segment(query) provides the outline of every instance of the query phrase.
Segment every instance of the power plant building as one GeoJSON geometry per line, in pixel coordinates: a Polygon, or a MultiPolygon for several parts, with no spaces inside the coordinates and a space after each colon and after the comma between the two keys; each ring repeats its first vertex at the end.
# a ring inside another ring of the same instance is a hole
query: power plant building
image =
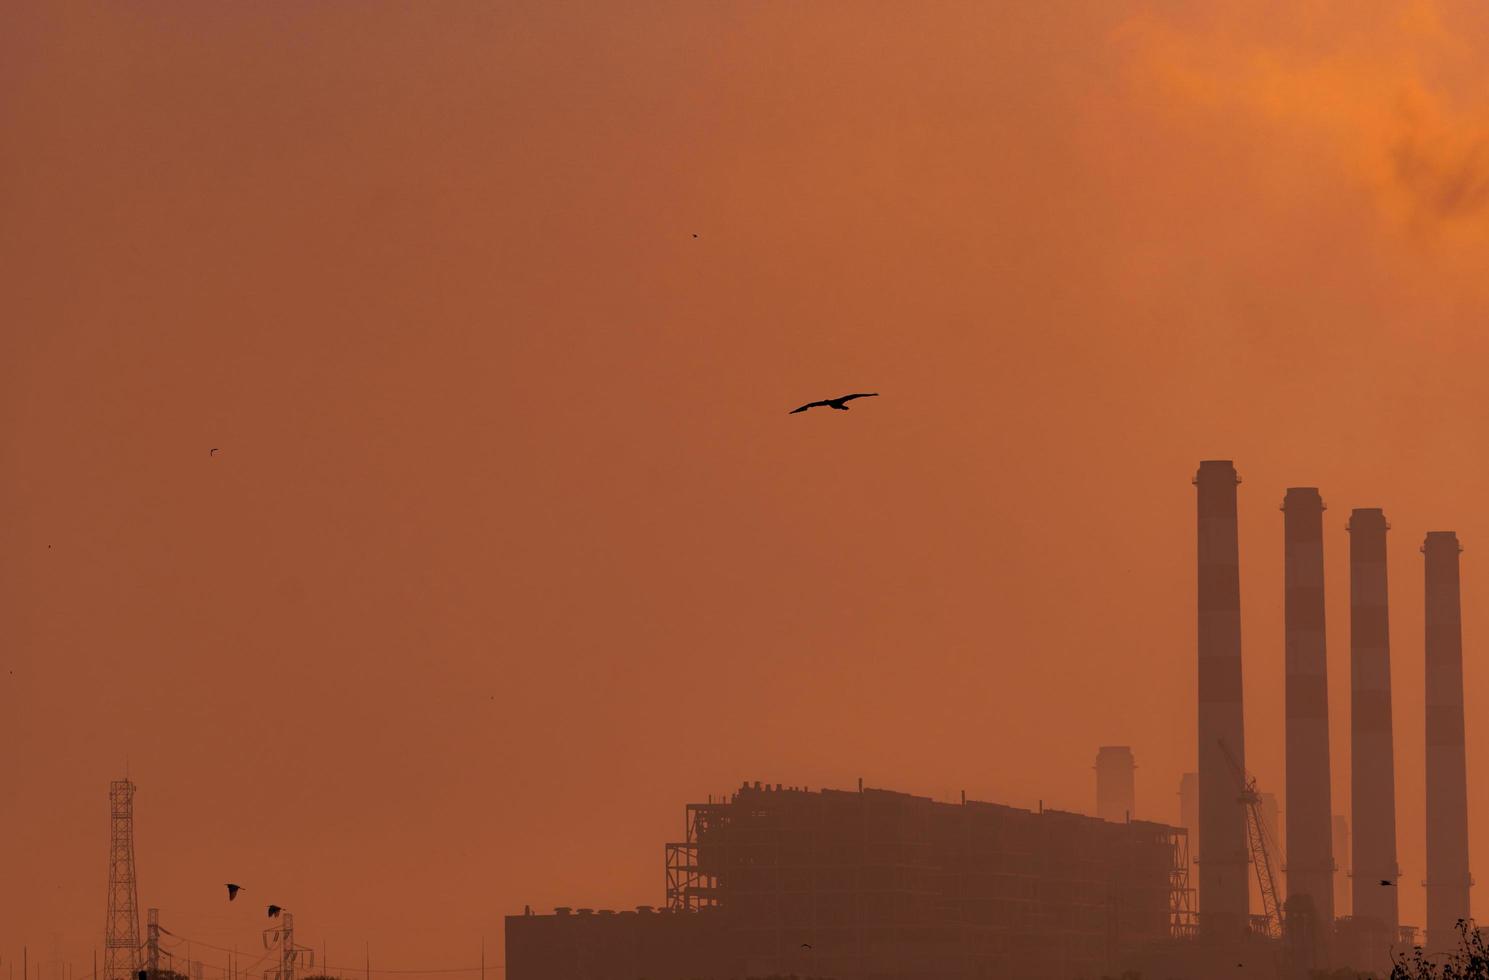
{"type": "MultiPolygon", "coordinates": [[[[1188,834],[1191,843],[1190,854],[1190,881],[1196,884],[1198,880],[1198,868],[1195,862],[1196,852],[1193,846],[1198,837],[1199,777],[1198,772],[1186,772],[1181,775],[1179,794],[1179,819],[1177,825],[1184,828],[1188,834]]],[[[1195,911],[1199,911],[1197,896],[1194,903],[1195,911]]]]}
{"type": "MultiPolygon", "coordinates": [[[[1136,966],[1142,974],[1188,980],[1222,975],[1241,980],[1343,967],[1385,975],[1418,932],[1399,923],[1395,764],[1385,515],[1380,508],[1354,509],[1350,516],[1350,797],[1347,815],[1333,813],[1324,582],[1323,501],[1316,487],[1289,487],[1284,498],[1284,656],[1270,682],[1284,682],[1285,811],[1246,769],[1236,471],[1230,460],[1204,460],[1195,475],[1197,530],[1197,770],[1180,778],[1177,827],[1135,819],[1135,764],[1130,746],[1101,746],[1095,761],[1096,816],[968,801],[949,803],[887,790],[811,790],[746,784],[726,797],[686,806],[685,841],[665,844],[666,905],[622,911],[558,908],[551,914],[507,917],[507,980],[688,980],[782,976],[844,980],[1072,980],[1117,975],[1136,966]]],[[[1470,903],[1459,543],[1454,531],[1434,531],[1425,539],[1426,945],[1430,953],[1454,949],[1470,903]]]]}
{"type": "Polygon", "coordinates": [[[676,980],[797,974],[840,979],[1012,977],[1057,980],[1114,972],[1123,954],[1182,935],[1189,929],[1187,835],[1180,829],[1144,821],[1116,822],[1042,808],[1036,811],[980,802],[945,803],[897,792],[787,789],[746,784],[723,801],[686,806],[686,841],[666,845],[667,908],[618,912],[560,909],[553,914],[507,917],[507,980],[676,980]]]}

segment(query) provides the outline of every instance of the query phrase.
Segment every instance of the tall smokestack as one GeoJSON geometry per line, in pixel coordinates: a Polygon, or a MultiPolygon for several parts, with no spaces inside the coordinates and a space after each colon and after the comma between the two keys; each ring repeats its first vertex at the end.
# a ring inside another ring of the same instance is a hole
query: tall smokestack
{"type": "Polygon", "coordinates": [[[1285,537],[1285,748],[1286,752],[1287,894],[1290,902],[1306,896],[1312,905],[1314,946],[1312,962],[1319,967],[1329,964],[1327,948],[1334,918],[1332,823],[1326,657],[1322,523],[1324,505],[1316,488],[1288,488],[1283,504],[1285,537]]]}
{"type": "MultiPolygon", "coordinates": [[[[1353,509],[1347,528],[1350,534],[1351,600],[1351,719],[1352,909],[1354,917],[1378,922],[1388,943],[1394,942],[1399,927],[1398,888],[1379,886],[1381,881],[1397,882],[1399,875],[1396,844],[1395,793],[1387,575],[1387,522],[1380,508],[1353,509]]],[[[1377,969],[1389,968],[1387,963],[1359,964],[1377,969]]]]}
{"type": "Polygon", "coordinates": [[[1459,555],[1461,548],[1453,531],[1429,532],[1422,549],[1425,556],[1425,583],[1427,895],[1427,942],[1432,949],[1452,948],[1457,942],[1455,922],[1470,915],[1466,776],[1460,604],[1459,555]]]}
{"type": "Polygon", "coordinates": [[[1104,746],[1099,748],[1095,766],[1097,789],[1097,815],[1100,819],[1113,822],[1125,822],[1130,818],[1134,818],[1134,776],[1135,764],[1130,746],[1104,746]]]}
{"type": "Polygon", "coordinates": [[[1199,838],[1198,842],[1200,929],[1202,939],[1225,943],[1241,941],[1248,931],[1249,915],[1247,830],[1238,778],[1226,758],[1227,751],[1244,770],[1245,754],[1243,712],[1237,510],[1238,477],[1230,460],[1203,460],[1196,475],[1198,530],[1198,684],[1199,838]]]}

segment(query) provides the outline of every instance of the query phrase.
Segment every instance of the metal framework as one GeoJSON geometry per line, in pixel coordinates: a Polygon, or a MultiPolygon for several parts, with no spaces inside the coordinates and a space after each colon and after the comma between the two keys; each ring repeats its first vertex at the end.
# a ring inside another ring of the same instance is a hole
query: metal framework
{"type": "Polygon", "coordinates": [[[728,908],[730,934],[771,970],[785,974],[802,968],[792,957],[812,948],[818,969],[862,970],[866,963],[899,956],[923,970],[931,960],[971,975],[977,963],[1047,964],[1059,975],[1097,969],[1120,949],[1150,939],[1192,937],[1197,930],[1187,830],[1142,821],[1116,823],[1046,809],[1036,813],[983,803],[947,804],[887,791],[809,792],[754,785],[723,801],[686,806],[683,840],[665,844],[666,907],[681,914],[728,908]]]}
{"type": "Polygon", "coordinates": [[[133,980],[141,966],[141,949],[133,839],[132,806],[135,785],[126,778],[110,782],[111,831],[108,906],[105,937],[105,956],[102,980],[133,980]]]}
{"type": "Polygon", "coordinates": [[[1170,936],[1175,939],[1187,939],[1197,935],[1197,917],[1193,902],[1193,893],[1190,882],[1190,860],[1187,828],[1172,828],[1168,836],[1173,855],[1173,864],[1169,873],[1169,902],[1170,936]]]}
{"type": "Polygon", "coordinates": [[[695,911],[720,904],[717,876],[700,866],[699,838],[701,829],[716,829],[726,826],[729,818],[727,806],[718,804],[688,804],[686,808],[684,842],[665,844],[666,862],[666,903],[668,908],[677,911],[695,911]]]}
{"type": "Polygon", "coordinates": [[[147,933],[145,966],[151,979],[157,978],[159,971],[160,943],[159,909],[150,907],[147,911],[147,933]]]}
{"type": "Polygon", "coordinates": [[[297,966],[313,969],[315,956],[313,948],[296,946],[294,940],[294,914],[285,910],[280,916],[282,923],[263,930],[263,942],[266,949],[278,949],[279,955],[277,962],[263,971],[263,980],[295,980],[297,966]]]}
{"type": "Polygon", "coordinates": [[[1238,781],[1240,792],[1239,800],[1245,808],[1250,859],[1254,867],[1264,911],[1259,918],[1264,933],[1274,939],[1283,936],[1283,908],[1277,885],[1273,854],[1281,858],[1279,846],[1272,840],[1260,813],[1260,797],[1254,777],[1245,773],[1222,739],[1220,745],[1230,766],[1238,781]]]}

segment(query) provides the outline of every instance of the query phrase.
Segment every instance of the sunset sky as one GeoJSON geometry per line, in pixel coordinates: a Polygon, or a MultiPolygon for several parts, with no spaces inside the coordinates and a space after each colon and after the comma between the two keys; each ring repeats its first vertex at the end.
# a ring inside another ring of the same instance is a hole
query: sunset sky
{"type": "Polygon", "coordinates": [[[299,940],[349,967],[448,968],[500,963],[503,914],[663,903],[663,842],[681,837],[684,804],[756,780],[817,787],[870,786],[1091,812],[1098,745],[1134,747],[1139,817],[1176,822],[1179,773],[1195,768],[1195,469],[1202,458],[1234,459],[1239,470],[1247,756],[1263,790],[1283,790],[1282,494],[1288,486],[1320,486],[1325,502],[1334,810],[1348,813],[1348,512],[1384,507],[1389,534],[1403,922],[1424,919],[1422,536],[1456,529],[1462,554],[1472,861],[1489,883],[1489,386],[1489,5],[1215,0],[1203,2],[290,2],[21,0],[0,5],[0,978],[25,944],[52,980],[54,950],[82,976],[104,934],[109,779],[134,778],[140,901],[177,934],[259,955],[264,903],[294,910],[299,940]],[[848,391],[880,391],[845,413],[788,409],[848,391]]]}

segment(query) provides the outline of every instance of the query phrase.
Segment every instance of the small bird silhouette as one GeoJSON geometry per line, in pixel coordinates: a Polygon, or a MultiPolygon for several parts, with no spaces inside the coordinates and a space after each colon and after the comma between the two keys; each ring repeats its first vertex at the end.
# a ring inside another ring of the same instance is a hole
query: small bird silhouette
{"type": "Polygon", "coordinates": [[[233,901],[239,891],[243,890],[241,886],[234,883],[227,883],[226,885],[229,901],[233,901]]]}
{"type": "Polygon", "coordinates": [[[813,948],[809,943],[802,943],[801,948],[809,950],[813,948]]]}
{"type": "Polygon", "coordinates": [[[845,411],[849,410],[844,402],[863,397],[875,397],[879,393],[853,393],[836,398],[817,401],[805,404],[787,414],[794,414],[803,412],[813,407],[824,406],[837,410],[845,411]]]}
{"type": "Polygon", "coordinates": [[[219,449],[214,447],[209,450],[209,456],[215,456],[219,451],[219,449]]]}
{"type": "Polygon", "coordinates": [[[698,233],[693,233],[692,236],[693,239],[697,239],[700,237],[698,233]]]}
{"type": "Polygon", "coordinates": [[[270,904],[267,908],[268,917],[277,917],[281,911],[281,907],[276,905],[270,904]]]}
{"type": "Polygon", "coordinates": [[[1378,883],[1382,886],[1391,886],[1394,884],[1389,880],[1383,879],[1378,883]]]}

